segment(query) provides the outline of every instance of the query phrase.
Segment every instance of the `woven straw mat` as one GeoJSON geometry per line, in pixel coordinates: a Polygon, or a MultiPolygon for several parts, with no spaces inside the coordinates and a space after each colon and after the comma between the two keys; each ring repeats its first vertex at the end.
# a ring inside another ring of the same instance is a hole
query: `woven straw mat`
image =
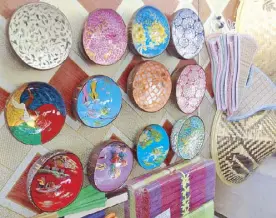
{"type": "Polygon", "coordinates": [[[237,32],[241,33],[245,33],[250,35],[254,37],[257,42],[258,46],[258,50],[254,58],[254,64],[267,74],[276,83],[276,60],[275,56],[276,56],[276,18],[276,0],[240,0],[240,3],[237,14],[236,25],[237,32]]]}
{"type": "Polygon", "coordinates": [[[217,111],[213,124],[211,136],[211,150],[212,158],[215,160],[217,173],[221,180],[227,185],[231,185],[240,183],[247,179],[250,174],[256,169],[265,158],[273,154],[276,150],[276,111],[269,111],[261,112],[247,119],[242,120],[238,122],[228,122],[226,119],[226,115],[219,111],[217,111]]]}

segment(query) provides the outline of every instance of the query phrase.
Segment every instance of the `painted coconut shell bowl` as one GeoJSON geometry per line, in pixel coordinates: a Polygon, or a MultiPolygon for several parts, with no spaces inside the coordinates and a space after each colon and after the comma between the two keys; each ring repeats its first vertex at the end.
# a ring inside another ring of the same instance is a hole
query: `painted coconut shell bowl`
{"type": "Polygon", "coordinates": [[[145,169],[150,170],[158,167],[163,163],[167,156],[169,149],[169,138],[164,128],[159,125],[155,124],[154,124],[147,126],[142,132],[138,140],[136,151],[137,153],[137,158],[139,165],[145,169]]]}
{"type": "Polygon", "coordinates": [[[40,70],[44,70],[53,68],[61,64],[68,57],[72,43],[72,33],[70,24],[65,15],[57,8],[49,4],[41,2],[36,3],[25,4],[14,12],[9,23],[8,34],[10,43],[14,51],[23,62],[32,67],[40,70]]]}
{"type": "Polygon", "coordinates": [[[150,6],[144,6],[136,11],[132,18],[129,28],[129,34],[131,39],[130,48],[136,53],[142,56],[147,58],[151,58],[159,55],[164,52],[168,45],[170,40],[170,27],[167,19],[165,15],[158,9],[154,7],[150,6]]]}
{"type": "Polygon", "coordinates": [[[83,168],[81,163],[78,157],[74,154],[68,151],[62,150],[56,150],[51,152],[50,152],[43,156],[39,157],[37,161],[32,165],[28,174],[27,181],[27,190],[28,196],[31,202],[38,208],[43,211],[48,212],[52,212],[57,211],[67,206],[75,200],[79,193],[82,187],[83,181],[83,168]]]}
{"type": "Polygon", "coordinates": [[[164,107],[168,100],[170,96],[172,88],[172,83],[170,75],[168,71],[164,65],[155,61],[147,61],[138,65],[133,69],[128,78],[128,93],[130,97],[139,108],[147,112],[155,112],[160,110],[164,107]]]}
{"type": "Polygon", "coordinates": [[[93,150],[89,159],[88,164],[87,171],[89,180],[91,184],[99,190],[103,192],[111,192],[116,190],[123,186],[130,174],[132,170],[133,164],[133,156],[132,152],[128,146],[124,142],[111,140],[104,143],[93,150]]]}
{"type": "Polygon", "coordinates": [[[182,58],[189,59],[193,58],[198,55],[202,48],[204,44],[205,40],[205,36],[203,24],[198,16],[193,10],[186,8],[177,11],[174,15],[171,24],[171,41],[170,46],[175,53],[182,58]]]}
{"type": "Polygon", "coordinates": [[[98,76],[93,76],[86,80],[76,89],[76,93],[74,99],[74,111],[77,118],[84,124],[92,128],[98,128],[103,127],[111,123],[118,115],[121,109],[122,103],[122,96],[121,91],[117,84],[110,78],[106,76],[100,75],[96,75],[98,76]]]}
{"type": "Polygon", "coordinates": [[[192,113],[198,108],[201,103],[205,93],[206,83],[206,79],[204,70],[198,65],[187,65],[182,71],[177,81],[176,88],[176,95],[177,103],[182,112],[188,114],[192,113]]]}
{"type": "Polygon", "coordinates": [[[86,54],[94,63],[102,65],[110,65],[115,63],[121,59],[124,54],[127,47],[127,31],[126,26],[121,16],[115,11],[111,9],[99,9],[90,13],[84,25],[82,43],[86,54]]]}
{"type": "Polygon", "coordinates": [[[25,144],[34,145],[38,145],[46,143],[54,138],[61,130],[65,122],[66,116],[66,111],[65,104],[61,96],[57,90],[49,84],[41,82],[31,82],[23,85],[13,92],[7,102],[5,112],[6,121],[12,135],[19,141],[25,144]]]}

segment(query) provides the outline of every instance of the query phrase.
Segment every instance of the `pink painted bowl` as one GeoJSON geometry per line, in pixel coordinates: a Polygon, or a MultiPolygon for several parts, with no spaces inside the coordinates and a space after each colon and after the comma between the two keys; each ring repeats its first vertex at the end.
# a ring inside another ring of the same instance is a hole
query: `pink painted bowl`
{"type": "Polygon", "coordinates": [[[127,45],[127,33],[126,26],[121,16],[115,11],[111,9],[99,9],[90,13],[85,23],[83,33],[83,44],[84,50],[87,55],[94,63],[102,65],[110,65],[115,63],[121,59],[125,52],[127,45]]]}
{"type": "Polygon", "coordinates": [[[198,65],[189,65],[184,68],[179,77],[177,81],[176,90],[176,95],[177,103],[179,107],[184,113],[188,114],[192,113],[198,108],[201,103],[204,96],[206,85],[206,79],[204,70],[198,65]]]}

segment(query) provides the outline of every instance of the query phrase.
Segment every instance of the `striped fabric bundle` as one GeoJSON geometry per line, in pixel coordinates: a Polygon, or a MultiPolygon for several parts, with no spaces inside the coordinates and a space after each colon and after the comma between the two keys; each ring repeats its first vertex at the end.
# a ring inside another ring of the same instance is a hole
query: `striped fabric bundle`
{"type": "Polygon", "coordinates": [[[254,39],[248,35],[240,34],[219,34],[209,36],[206,42],[211,62],[212,70],[212,81],[215,98],[218,110],[226,112],[228,121],[238,121],[249,117],[262,110],[276,110],[276,86],[266,74],[252,64],[253,62],[254,56],[257,51],[257,45],[254,39]]]}
{"type": "Polygon", "coordinates": [[[145,175],[141,178],[137,178],[133,180],[128,184],[129,196],[129,201],[126,207],[126,217],[131,218],[143,218],[156,217],[163,213],[169,213],[170,217],[181,217],[185,216],[199,208],[207,202],[214,198],[215,186],[215,163],[211,160],[201,160],[198,158],[190,162],[181,162],[167,168],[157,171],[153,174],[149,174],[145,175]]]}

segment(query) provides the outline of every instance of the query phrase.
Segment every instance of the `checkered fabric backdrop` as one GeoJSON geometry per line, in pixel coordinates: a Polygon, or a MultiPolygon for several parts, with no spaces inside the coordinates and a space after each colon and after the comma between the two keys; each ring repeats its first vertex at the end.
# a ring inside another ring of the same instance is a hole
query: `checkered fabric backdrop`
{"type": "MultiPolygon", "coordinates": [[[[144,5],[153,5],[162,10],[167,16],[171,16],[173,12],[181,8],[190,8],[198,13],[204,25],[206,36],[212,32],[210,24],[214,16],[221,15],[223,20],[228,19],[234,20],[239,0],[44,0],[59,8],[67,17],[70,22],[73,32],[73,45],[69,56],[65,62],[60,66],[50,70],[40,71],[31,68],[23,64],[12,50],[7,37],[7,27],[12,13],[20,6],[26,3],[35,2],[35,0],[0,0],[0,132],[0,218],[16,218],[33,216],[37,210],[28,202],[25,190],[27,172],[31,164],[41,155],[51,150],[58,149],[67,149],[79,155],[85,167],[88,156],[94,146],[105,140],[112,138],[120,139],[133,148],[137,133],[147,125],[154,123],[162,125],[169,134],[175,121],[185,115],[177,107],[175,100],[172,97],[163,109],[155,113],[142,112],[131,103],[126,93],[126,80],[133,67],[144,59],[127,51],[121,61],[111,66],[97,66],[86,60],[81,52],[80,43],[82,28],[88,13],[98,8],[111,8],[117,11],[123,18],[127,25],[132,15],[136,10],[144,5]],[[3,110],[8,97],[20,84],[32,81],[41,81],[50,83],[61,93],[66,103],[67,111],[66,123],[58,136],[51,141],[42,146],[35,146],[23,145],[12,137],[5,123],[3,110]],[[75,87],[84,79],[95,74],[104,74],[114,79],[120,87],[123,95],[123,101],[121,113],[112,124],[100,129],[91,129],[84,126],[73,118],[71,107],[72,95],[75,87]]],[[[198,63],[206,70],[207,88],[203,102],[197,112],[204,121],[206,128],[205,146],[202,152],[202,156],[209,157],[209,138],[212,121],[215,113],[215,107],[213,103],[213,94],[211,86],[211,69],[206,47],[204,47],[199,56],[192,60],[180,60],[165,53],[153,59],[164,64],[172,75],[175,70],[189,64],[198,63]]],[[[131,178],[146,172],[135,162],[131,178]]],[[[171,150],[164,164],[168,164],[176,160],[176,157],[171,150]]],[[[88,184],[87,180],[84,185],[88,184]]]]}

